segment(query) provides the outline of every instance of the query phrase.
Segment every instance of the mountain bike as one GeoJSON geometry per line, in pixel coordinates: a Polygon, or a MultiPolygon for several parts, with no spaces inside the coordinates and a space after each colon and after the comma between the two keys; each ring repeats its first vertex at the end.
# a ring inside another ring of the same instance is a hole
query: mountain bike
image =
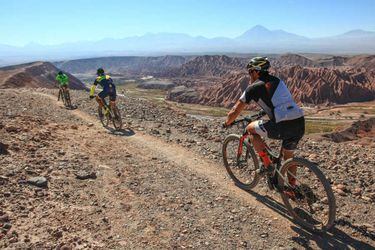
{"type": "MultiPolygon", "coordinates": [[[[327,231],[334,225],[336,210],[335,198],[330,183],[316,164],[303,158],[296,157],[289,159],[282,163],[282,149],[275,151],[266,145],[266,151],[272,163],[272,170],[264,175],[267,185],[270,190],[274,190],[280,194],[283,202],[289,213],[295,220],[299,224],[311,230],[321,232],[327,231]],[[296,186],[289,185],[289,178],[295,178],[296,182],[296,186]]],[[[253,121],[260,119],[265,113],[261,112],[257,114],[237,120],[230,125],[237,125],[245,131],[242,135],[230,134],[225,138],[222,149],[223,159],[225,167],[229,175],[236,185],[245,190],[249,190],[255,187],[263,176],[259,176],[256,170],[259,169],[259,161],[249,137],[250,136],[245,129],[247,125],[253,121]]]]}
{"type": "Polygon", "coordinates": [[[69,91],[67,88],[65,88],[59,87],[58,100],[59,102],[60,98],[63,102],[64,106],[68,108],[72,107],[71,102],[69,91]]]}
{"type": "Polygon", "coordinates": [[[120,130],[121,129],[123,124],[122,121],[121,114],[117,106],[114,106],[114,108],[111,107],[111,105],[107,105],[107,103],[104,98],[103,102],[104,106],[100,107],[99,105],[98,110],[98,115],[99,119],[104,127],[108,127],[110,121],[112,121],[113,125],[116,130],[120,130]],[[106,109],[108,109],[108,112],[106,112],[106,109]]]}

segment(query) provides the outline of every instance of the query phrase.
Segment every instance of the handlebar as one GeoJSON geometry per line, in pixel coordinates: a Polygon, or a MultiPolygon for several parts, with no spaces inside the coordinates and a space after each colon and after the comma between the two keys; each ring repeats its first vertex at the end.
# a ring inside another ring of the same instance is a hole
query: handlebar
{"type": "Polygon", "coordinates": [[[238,120],[235,121],[231,124],[227,126],[229,127],[237,124],[244,123],[251,123],[251,122],[259,119],[267,114],[266,112],[262,111],[260,111],[260,112],[254,115],[248,116],[238,120]]]}

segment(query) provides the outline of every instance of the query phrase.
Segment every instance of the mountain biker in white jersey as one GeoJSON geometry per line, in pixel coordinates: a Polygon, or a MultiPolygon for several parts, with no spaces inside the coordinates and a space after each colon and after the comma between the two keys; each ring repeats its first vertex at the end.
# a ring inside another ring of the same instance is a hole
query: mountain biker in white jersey
{"type": "MultiPolygon", "coordinates": [[[[265,150],[266,145],[261,137],[267,137],[273,139],[282,140],[282,152],[285,160],[293,157],[298,143],[303,136],[305,131],[305,123],[303,111],[295,102],[285,83],[278,78],[269,74],[270,63],[266,57],[255,57],[248,63],[247,67],[250,77],[250,84],[246,89],[240,98],[232,109],[228,114],[227,118],[223,126],[228,126],[235,121],[237,117],[249,102],[250,103],[253,99],[267,114],[270,120],[266,121],[260,120],[252,122],[246,127],[246,131],[251,135],[250,137],[255,149],[262,160],[263,164],[257,172],[260,176],[273,170],[271,162],[265,150]]],[[[290,175],[288,177],[289,183],[292,187],[296,185],[296,180],[290,175]]],[[[295,175],[296,169],[291,168],[292,175],[295,175]]]]}

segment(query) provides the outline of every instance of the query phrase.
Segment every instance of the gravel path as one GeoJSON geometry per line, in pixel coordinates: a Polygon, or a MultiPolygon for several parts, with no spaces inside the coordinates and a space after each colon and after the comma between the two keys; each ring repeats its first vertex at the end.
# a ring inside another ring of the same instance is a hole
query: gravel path
{"type": "Polygon", "coordinates": [[[118,101],[128,128],[116,134],[101,127],[95,116],[95,102],[88,100],[87,93],[78,91],[72,93],[73,102],[78,103],[78,110],[67,110],[57,103],[52,90],[5,90],[0,93],[1,106],[0,111],[0,247],[37,249],[44,248],[76,249],[93,248],[99,249],[118,248],[237,248],[260,249],[346,248],[369,249],[375,246],[374,225],[368,222],[375,221],[374,205],[374,145],[334,144],[330,142],[305,139],[301,146],[302,155],[318,162],[327,176],[332,179],[338,201],[338,226],[327,235],[314,235],[294,224],[286,213],[278,196],[265,190],[262,184],[250,193],[237,189],[228,178],[222,166],[220,149],[222,139],[230,132],[221,130],[219,120],[198,120],[173,109],[166,103],[156,104],[141,100],[122,98],[118,101]]]}

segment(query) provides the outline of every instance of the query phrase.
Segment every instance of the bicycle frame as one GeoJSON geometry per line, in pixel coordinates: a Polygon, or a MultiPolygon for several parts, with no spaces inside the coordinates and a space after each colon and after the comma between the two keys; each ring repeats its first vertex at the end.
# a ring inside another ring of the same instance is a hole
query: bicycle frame
{"type": "MultiPolygon", "coordinates": [[[[274,176],[279,175],[283,179],[285,184],[289,186],[290,186],[288,180],[283,176],[282,175],[280,171],[281,164],[281,160],[283,156],[282,146],[281,148],[280,146],[279,154],[276,156],[272,151],[270,147],[266,144],[266,151],[268,155],[271,159],[272,163],[276,164],[275,171],[273,175],[274,176]]],[[[243,148],[243,144],[244,144],[246,139],[249,138],[250,134],[249,134],[245,131],[241,137],[239,143],[239,145],[237,151],[237,159],[241,156],[243,148]]],[[[264,115],[264,113],[262,112],[257,114],[250,117],[245,118],[241,120],[236,121],[234,124],[238,123],[242,123],[244,125],[243,130],[247,125],[244,124],[244,122],[248,122],[246,123],[248,124],[264,115]]],[[[293,174],[289,173],[293,178],[297,178],[293,174]]]]}

